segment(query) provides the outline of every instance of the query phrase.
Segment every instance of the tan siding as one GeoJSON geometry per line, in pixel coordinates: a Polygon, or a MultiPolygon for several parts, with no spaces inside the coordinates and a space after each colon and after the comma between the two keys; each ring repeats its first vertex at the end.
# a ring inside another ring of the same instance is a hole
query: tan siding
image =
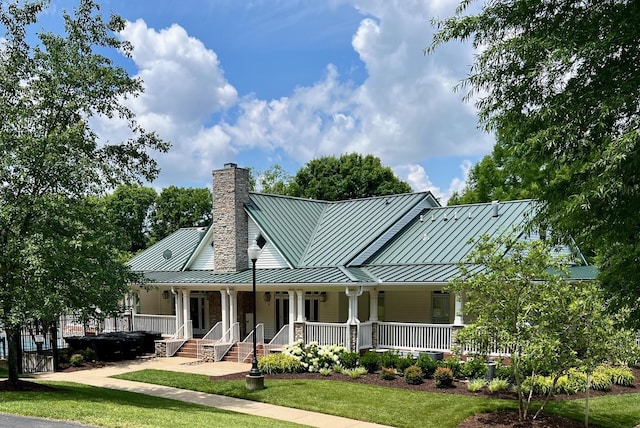
{"type": "Polygon", "coordinates": [[[319,322],[333,323],[340,322],[339,315],[339,310],[340,306],[339,295],[341,293],[333,292],[327,292],[327,298],[326,302],[319,302],[319,322]]]}
{"type": "Polygon", "coordinates": [[[430,309],[431,303],[430,299],[431,293],[425,290],[417,290],[415,291],[385,291],[385,321],[392,322],[406,322],[431,323],[430,314],[430,309]]]}
{"type": "Polygon", "coordinates": [[[173,300],[170,292],[168,299],[162,299],[162,290],[157,290],[143,291],[145,290],[139,292],[140,306],[139,313],[145,314],[164,315],[171,315],[173,311],[173,300]]]}

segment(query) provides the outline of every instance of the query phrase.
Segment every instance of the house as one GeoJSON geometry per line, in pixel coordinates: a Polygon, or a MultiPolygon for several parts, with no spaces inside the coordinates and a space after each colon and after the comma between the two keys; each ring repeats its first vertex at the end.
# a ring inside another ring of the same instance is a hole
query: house
{"type": "MultiPolygon", "coordinates": [[[[249,171],[227,163],[223,169],[213,171],[213,224],[208,228],[186,228],[179,230],[133,258],[130,263],[133,270],[143,273],[150,290],[136,288],[134,328],[160,331],[173,337],[159,352],[171,355],[191,337],[203,337],[205,343],[232,344],[245,338],[253,329],[252,265],[247,252],[250,245],[257,244],[261,250],[255,265],[257,296],[256,321],[258,342],[277,347],[300,339],[328,344],[342,344],[354,350],[373,348],[447,352],[452,348],[453,331],[465,324],[462,316],[463,300],[442,290],[457,272],[456,264],[474,248],[469,239],[517,232],[523,240],[536,238],[525,230],[535,206],[531,200],[442,207],[430,192],[424,192],[333,202],[303,199],[249,192],[249,171]]],[[[597,271],[574,252],[580,262],[571,268],[572,279],[593,279],[597,271]]],[[[216,350],[218,360],[229,347],[216,350]]]]}

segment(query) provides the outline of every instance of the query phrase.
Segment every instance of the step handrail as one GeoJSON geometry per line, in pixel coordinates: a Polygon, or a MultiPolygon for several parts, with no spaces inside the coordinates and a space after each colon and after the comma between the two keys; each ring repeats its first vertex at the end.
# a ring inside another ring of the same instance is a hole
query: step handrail
{"type": "Polygon", "coordinates": [[[221,361],[224,357],[231,349],[236,343],[239,337],[239,323],[235,321],[232,325],[223,336],[223,338],[230,337],[230,342],[226,343],[220,342],[221,347],[223,350],[223,352],[217,353],[216,351],[215,361],[221,361]]]}

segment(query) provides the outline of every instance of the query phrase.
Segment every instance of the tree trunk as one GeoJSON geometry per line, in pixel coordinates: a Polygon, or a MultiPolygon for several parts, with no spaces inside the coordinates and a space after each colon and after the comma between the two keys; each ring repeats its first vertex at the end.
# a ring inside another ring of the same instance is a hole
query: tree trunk
{"type": "Polygon", "coordinates": [[[14,390],[18,389],[18,376],[20,369],[20,346],[21,332],[19,327],[6,327],[8,351],[8,378],[6,382],[8,382],[8,388],[14,390]]]}

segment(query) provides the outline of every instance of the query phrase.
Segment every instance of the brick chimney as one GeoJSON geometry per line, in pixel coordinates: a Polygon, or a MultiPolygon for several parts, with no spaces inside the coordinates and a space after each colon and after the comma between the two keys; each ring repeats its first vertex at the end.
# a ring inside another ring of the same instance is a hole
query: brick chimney
{"type": "Polygon", "coordinates": [[[213,224],[214,256],[215,270],[222,272],[233,272],[247,269],[249,263],[247,254],[248,246],[248,217],[244,209],[244,204],[248,201],[249,191],[249,170],[242,168],[238,168],[235,163],[226,163],[223,169],[213,170],[213,224]]]}

